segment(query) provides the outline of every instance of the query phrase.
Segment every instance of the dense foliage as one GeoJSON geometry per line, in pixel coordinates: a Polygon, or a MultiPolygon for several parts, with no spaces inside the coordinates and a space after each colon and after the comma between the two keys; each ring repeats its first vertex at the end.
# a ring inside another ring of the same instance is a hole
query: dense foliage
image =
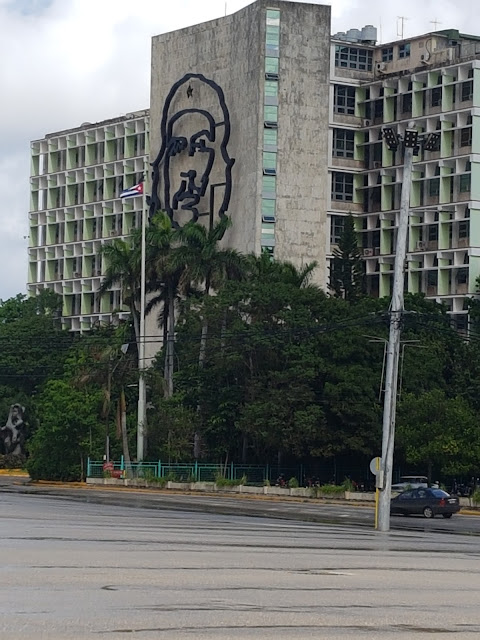
{"type": "MultiPolygon", "coordinates": [[[[223,248],[220,242],[229,223],[222,222],[209,232],[192,223],[178,233],[164,216],[158,216],[148,230],[147,267],[150,312],[157,318],[163,346],[148,373],[148,458],[172,462],[200,460],[291,465],[300,463],[325,480],[361,469],[366,478],[369,458],[380,454],[385,343],[388,336],[388,300],[371,299],[363,294],[362,269],[350,219],[333,264],[330,296],[315,285],[315,263],[300,268],[272,260],[268,255],[244,256],[223,248]]],[[[37,299],[16,298],[0,303],[0,408],[5,418],[13,401],[25,404],[29,430],[27,466],[33,478],[76,479],[84,475],[86,457],[101,458],[107,450],[113,459],[135,451],[136,433],[139,235],[128,242],[118,241],[113,249],[104,249],[110,265],[103,288],[119,282],[135,317],[132,326],[106,327],[75,338],[58,328],[58,300],[46,291],[37,299]]],[[[480,408],[480,344],[475,330],[467,341],[451,328],[444,308],[418,295],[406,295],[403,331],[395,461],[402,471],[418,471],[451,476],[478,475],[480,463],[480,430],[477,419],[480,408]]],[[[472,318],[480,315],[473,299],[472,318]]]]}

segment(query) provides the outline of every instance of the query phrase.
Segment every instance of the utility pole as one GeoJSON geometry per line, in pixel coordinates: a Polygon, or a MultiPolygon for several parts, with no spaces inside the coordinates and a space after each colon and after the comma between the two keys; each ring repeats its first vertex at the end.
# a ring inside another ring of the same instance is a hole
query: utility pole
{"type": "MultiPolygon", "coordinates": [[[[402,319],[404,311],[404,290],[405,264],[407,248],[408,221],[412,178],[413,158],[418,152],[420,142],[414,122],[410,122],[403,137],[396,134],[391,127],[385,127],[383,131],[385,140],[390,150],[396,151],[401,140],[404,152],[404,167],[395,255],[393,288],[390,309],[390,320],[386,367],[382,441],[382,449],[378,519],[378,531],[388,532],[390,528],[390,508],[393,462],[399,365],[400,344],[402,319]]],[[[428,133],[423,143],[423,149],[434,152],[440,139],[439,132],[428,133]]]]}

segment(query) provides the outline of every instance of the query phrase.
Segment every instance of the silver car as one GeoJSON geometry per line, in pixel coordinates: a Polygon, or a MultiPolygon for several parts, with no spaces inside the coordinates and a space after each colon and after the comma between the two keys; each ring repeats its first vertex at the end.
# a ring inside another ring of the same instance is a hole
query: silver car
{"type": "Polygon", "coordinates": [[[399,483],[392,484],[391,491],[404,491],[408,489],[428,488],[428,478],[425,476],[415,476],[401,476],[399,483]]]}

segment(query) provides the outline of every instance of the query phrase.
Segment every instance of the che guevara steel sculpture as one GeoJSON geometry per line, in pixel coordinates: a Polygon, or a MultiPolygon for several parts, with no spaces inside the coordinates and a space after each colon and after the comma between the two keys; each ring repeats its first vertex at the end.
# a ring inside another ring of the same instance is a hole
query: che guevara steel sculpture
{"type": "Polygon", "coordinates": [[[216,217],[221,218],[225,216],[229,205],[232,187],[232,170],[235,160],[229,156],[227,148],[230,137],[230,118],[223,91],[218,84],[201,74],[189,73],[173,85],[165,101],[161,123],[161,148],[152,165],[152,191],[149,203],[149,218],[162,209],[168,214],[174,227],[178,228],[191,221],[195,222],[208,215],[209,226],[213,225],[216,217]]]}

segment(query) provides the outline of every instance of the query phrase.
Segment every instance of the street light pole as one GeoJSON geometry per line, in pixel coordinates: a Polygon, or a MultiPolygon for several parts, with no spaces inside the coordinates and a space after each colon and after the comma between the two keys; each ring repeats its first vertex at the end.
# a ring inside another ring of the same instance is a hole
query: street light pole
{"type": "Polygon", "coordinates": [[[137,462],[142,462],[145,456],[146,408],[146,387],[144,371],[145,369],[145,301],[146,279],[145,269],[146,267],[146,212],[144,203],[142,213],[141,253],[141,276],[140,299],[140,311],[139,334],[138,357],[139,380],[138,389],[137,422],[137,462]]]}
{"type": "Polygon", "coordinates": [[[382,441],[382,465],[383,479],[379,498],[378,531],[388,532],[390,528],[390,507],[394,445],[396,409],[401,329],[402,317],[404,309],[404,278],[407,247],[408,221],[414,149],[417,145],[417,133],[411,122],[407,131],[412,133],[408,143],[407,133],[404,140],[404,166],[398,229],[397,234],[394,268],[394,277],[390,313],[390,322],[386,369],[382,441]]]}

